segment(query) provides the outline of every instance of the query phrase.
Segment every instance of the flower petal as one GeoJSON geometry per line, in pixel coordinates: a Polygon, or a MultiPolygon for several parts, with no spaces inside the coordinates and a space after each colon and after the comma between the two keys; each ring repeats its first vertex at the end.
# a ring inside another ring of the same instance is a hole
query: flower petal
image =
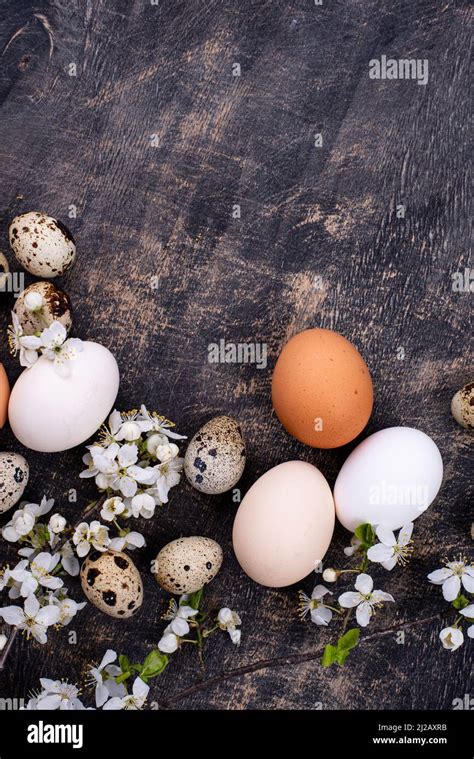
{"type": "Polygon", "coordinates": [[[442,586],[442,590],[443,596],[446,601],[451,602],[455,600],[458,595],[460,591],[461,583],[459,576],[453,575],[444,582],[442,586]]]}
{"type": "Polygon", "coordinates": [[[372,562],[379,563],[385,562],[389,560],[393,557],[394,552],[392,546],[382,543],[378,543],[368,549],[367,554],[368,559],[372,562]]]}
{"type": "Polygon", "coordinates": [[[444,568],[435,571],[427,575],[427,577],[432,583],[437,584],[441,584],[447,579],[453,575],[453,571],[447,567],[442,567],[444,568]]]}
{"type": "Polygon", "coordinates": [[[362,601],[361,596],[359,592],[354,592],[348,591],[350,592],[346,592],[339,596],[338,601],[341,606],[345,608],[352,608],[358,605],[362,601]]]}
{"type": "Polygon", "coordinates": [[[387,546],[394,546],[397,542],[393,531],[387,527],[383,525],[379,525],[375,531],[377,536],[381,542],[387,546]]]}
{"type": "Polygon", "coordinates": [[[362,573],[357,576],[355,584],[355,587],[361,594],[366,595],[372,591],[373,587],[373,581],[369,574],[362,573]]]}
{"type": "Polygon", "coordinates": [[[357,607],[356,614],[356,618],[358,623],[361,627],[365,627],[369,624],[373,611],[371,606],[368,602],[364,601],[357,607]]]}
{"type": "Polygon", "coordinates": [[[400,546],[406,546],[411,539],[412,534],[414,525],[412,521],[402,527],[398,535],[398,539],[397,541],[400,546]]]}

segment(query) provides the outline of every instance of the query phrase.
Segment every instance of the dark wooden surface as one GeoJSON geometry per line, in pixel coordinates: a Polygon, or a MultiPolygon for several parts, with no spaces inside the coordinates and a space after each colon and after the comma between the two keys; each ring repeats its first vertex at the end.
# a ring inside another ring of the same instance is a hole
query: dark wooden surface
{"type": "MultiPolygon", "coordinates": [[[[122,377],[117,407],[125,409],[142,402],[175,420],[181,433],[191,435],[211,416],[226,412],[241,420],[248,444],[248,464],[241,484],[243,493],[269,466],[297,457],[318,465],[332,483],[351,446],[336,451],[314,451],[289,438],[271,412],[271,371],[280,347],[294,332],[311,325],[338,329],[359,347],[373,374],[377,404],[367,432],[398,424],[416,426],[433,436],[443,453],[446,481],[435,504],[416,524],[416,557],[406,570],[378,574],[399,603],[377,615],[345,669],[321,670],[320,648],[336,634],[298,621],[295,588],[270,591],[254,584],[240,572],[231,549],[231,528],[236,507],[228,496],[205,497],[183,483],[153,523],[145,523],[148,545],[136,560],[145,577],[145,611],[127,622],[114,621],[88,606],[72,624],[79,636],[76,647],[54,632],[45,648],[19,639],[1,681],[1,696],[24,696],[44,676],[77,678],[77,673],[111,646],[139,660],[158,642],[166,599],[147,570],[159,547],[180,535],[201,534],[217,539],[226,551],[223,568],[206,593],[210,609],[227,603],[242,613],[243,640],[238,651],[223,634],[209,643],[205,680],[201,679],[193,650],[182,651],[154,687],[154,700],[179,709],[306,708],[451,708],[452,700],[469,692],[470,644],[452,654],[442,650],[438,637],[445,605],[440,592],[424,579],[446,554],[469,552],[468,434],[454,423],[448,410],[452,393],[473,377],[469,367],[469,294],[452,292],[452,273],[469,266],[467,242],[467,56],[469,36],[468,3],[446,0],[336,0],[317,7],[311,0],[170,2],[78,0],[2,1],[1,9],[0,244],[6,252],[8,221],[18,212],[41,209],[66,220],[78,242],[77,265],[59,282],[74,300],[76,335],[104,343],[117,355],[122,377]],[[207,345],[222,338],[235,342],[265,342],[269,348],[269,366],[263,372],[250,365],[208,365],[207,345]],[[369,80],[368,60],[383,55],[429,59],[429,83],[369,80]],[[395,208],[404,202],[407,218],[397,220],[395,208]],[[313,147],[316,132],[323,132],[323,148],[313,147]],[[405,630],[405,645],[396,644],[395,632],[405,630]],[[241,78],[232,76],[233,63],[241,64],[241,78]],[[77,206],[77,219],[68,219],[69,205],[77,206]],[[231,216],[235,203],[241,205],[241,219],[231,216]],[[77,77],[67,75],[70,63],[77,64],[77,77]]],[[[81,505],[94,493],[93,483],[79,481],[82,448],[54,456],[26,453],[32,470],[27,495],[33,501],[46,492],[74,519],[80,509],[65,500],[67,489],[77,487],[81,505]]],[[[338,526],[328,559],[338,560],[348,535],[338,526]]],[[[12,381],[20,372],[3,341],[2,358],[12,381]]],[[[6,429],[1,434],[1,449],[25,452],[6,429]]],[[[3,296],[1,332],[8,322],[9,296],[3,296]]],[[[2,540],[1,558],[13,560],[15,553],[2,540]]],[[[300,585],[311,591],[312,578],[300,585]]]]}

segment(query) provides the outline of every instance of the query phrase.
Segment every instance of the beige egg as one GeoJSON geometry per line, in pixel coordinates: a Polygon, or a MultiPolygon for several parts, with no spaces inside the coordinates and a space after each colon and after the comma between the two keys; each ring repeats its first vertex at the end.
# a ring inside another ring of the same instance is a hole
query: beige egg
{"type": "Polygon", "coordinates": [[[43,281],[33,283],[23,291],[17,298],[14,309],[22,327],[24,334],[31,335],[46,328],[54,321],[59,321],[69,333],[72,324],[71,303],[68,295],[57,287],[51,282],[43,281]]]}
{"type": "Polygon", "coordinates": [[[472,430],[474,429],[474,382],[466,384],[466,385],[454,395],[451,404],[451,409],[454,419],[462,426],[467,429],[472,430]]]}
{"type": "Polygon", "coordinates": [[[143,584],[140,574],[129,556],[121,552],[109,550],[103,553],[96,551],[91,552],[86,558],[81,568],[81,585],[87,599],[100,610],[113,617],[121,619],[127,618],[135,614],[142,604],[143,598],[143,584]]]}
{"type": "Polygon", "coordinates": [[[18,261],[27,271],[36,276],[50,278],[62,275],[70,268],[74,261],[76,252],[76,246],[71,233],[62,222],[41,212],[28,212],[14,218],[9,227],[9,239],[11,247],[18,261]]]}
{"type": "Polygon", "coordinates": [[[7,452],[2,452],[0,455],[0,513],[5,512],[14,506],[21,498],[28,482],[29,476],[29,467],[27,461],[19,454],[7,452]]]}
{"type": "Polygon", "coordinates": [[[223,556],[221,547],[214,540],[204,537],[194,536],[192,537],[180,538],[169,543],[159,552],[154,563],[155,578],[162,588],[171,593],[177,594],[192,593],[196,592],[213,579],[221,567],[223,556]]]}
{"type": "Polygon", "coordinates": [[[242,475],[246,461],[245,445],[240,427],[236,420],[228,416],[219,416],[207,422],[192,438],[185,454],[184,465],[185,474],[190,484],[199,491],[208,494],[220,494],[229,490],[236,484],[242,475]]]}

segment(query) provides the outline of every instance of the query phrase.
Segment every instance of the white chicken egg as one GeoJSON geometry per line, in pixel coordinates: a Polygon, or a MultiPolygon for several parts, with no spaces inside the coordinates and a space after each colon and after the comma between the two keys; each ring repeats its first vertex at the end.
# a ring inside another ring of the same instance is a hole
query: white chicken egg
{"type": "Polygon", "coordinates": [[[95,433],[107,416],[114,403],[119,387],[119,370],[115,359],[108,349],[97,343],[84,341],[83,348],[70,363],[70,374],[66,377],[60,376],[55,370],[53,362],[42,355],[31,368],[24,370],[13,387],[9,404],[9,420],[13,433],[22,444],[33,450],[43,452],[56,452],[66,450],[82,443],[95,433]]]}
{"type": "Polygon", "coordinates": [[[440,488],[443,476],[443,464],[440,452],[433,440],[420,430],[407,427],[392,427],[374,433],[357,446],[343,464],[335,483],[334,496],[337,517],[344,527],[353,532],[361,524],[383,525],[395,530],[412,521],[422,514],[434,500],[440,488]]]}

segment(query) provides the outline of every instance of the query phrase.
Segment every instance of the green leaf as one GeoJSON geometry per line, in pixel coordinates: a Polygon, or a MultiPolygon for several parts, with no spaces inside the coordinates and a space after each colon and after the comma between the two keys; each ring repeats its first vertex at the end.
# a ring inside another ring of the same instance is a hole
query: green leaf
{"type": "Polygon", "coordinates": [[[337,652],[337,648],[330,644],[325,646],[321,663],[323,667],[328,667],[332,665],[336,660],[337,652]]]}
{"type": "Polygon", "coordinates": [[[203,587],[201,589],[189,595],[189,597],[187,601],[182,602],[182,605],[188,605],[194,609],[199,610],[203,595],[203,587]]]}
{"type": "Polygon", "coordinates": [[[463,609],[468,606],[470,602],[465,596],[460,593],[456,599],[452,602],[452,605],[455,609],[459,610],[463,609]]]}
{"type": "Polygon", "coordinates": [[[349,650],[338,650],[336,654],[336,662],[342,667],[345,663],[346,659],[349,654],[349,650]]]}
{"type": "Polygon", "coordinates": [[[130,670],[130,663],[128,657],[124,655],[119,655],[118,659],[119,665],[123,673],[124,672],[129,672],[130,670]]]}
{"type": "Polygon", "coordinates": [[[368,523],[361,525],[357,527],[354,533],[356,537],[360,540],[362,544],[361,548],[369,549],[374,543],[376,538],[375,532],[372,526],[368,523]]]}
{"type": "Polygon", "coordinates": [[[360,636],[360,630],[357,628],[351,628],[338,640],[337,647],[338,651],[348,652],[352,649],[358,645],[360,636]]]}
{"type": "Polygon", "coordinates": [[[144,679],[155,677],[162,673],[169,661],[168,657],[160,652],[157,648],[149,653],[145,660],[141,669],[140,677],[144,679]]]}

